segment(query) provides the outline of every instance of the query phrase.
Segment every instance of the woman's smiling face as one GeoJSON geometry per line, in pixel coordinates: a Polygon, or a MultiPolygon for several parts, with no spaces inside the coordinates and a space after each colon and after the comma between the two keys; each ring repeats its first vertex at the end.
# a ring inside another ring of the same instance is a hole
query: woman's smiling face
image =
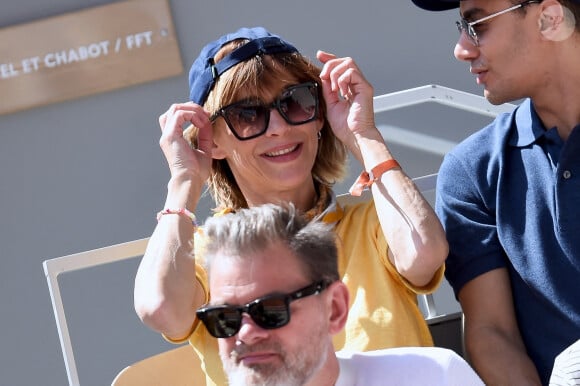
{"type": "MultiPolygon", "coordinates": [[[[214,137],[215,147],[212,154],[215,159],[226,159],[237,182],[244,195],[250,201],[263,201],[257,197],[270,197],[264,202],[271,202],[273,198],[279,196],[278,192],[286,192],[285,195],[312,185],[312,170],[318,150],[318,132],[322,129],[323,121],[318,119],[302,124],[294,125],[287,122],[275,107],[270,112],[270,119],[265,133],[252,139],[240,141],[228,127],[224,119],[220,117],[214,122],[214,137]]],[[[264,104],[270,104],[286,89],[300,82],[293,83],[281,83],[276,87],[272,87],[269,92],[259,95],[251,95],[247,92],[240,95],[238,100],[253,99],[258,99],[264,104]]]]}

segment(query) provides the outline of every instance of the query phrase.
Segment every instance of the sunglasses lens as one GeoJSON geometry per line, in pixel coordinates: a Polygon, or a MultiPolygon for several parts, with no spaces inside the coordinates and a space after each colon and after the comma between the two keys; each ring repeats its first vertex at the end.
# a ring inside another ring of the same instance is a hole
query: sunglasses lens
{"type": "Polygon", "coordinates": [[[272,296],[274,297],[264,298],[259,300],[249,306],[248,312],[252,319],[261,327],[267,329],[272,329],[281,327],[287,324],[290,319],[289,306],[287,298],[284,296],[272,296]]]}
{"type": "Polygon", "coordinates": [[[243,140],[254,138],[265,133],[269,122],[270,112],[270,108],[276,108],[282,116],[289,124],[296,125],[307,123],[315,119],[317,113],[318,103],[318,97],[316,83],[307,83],[295,86],[288,89],[270,106],[250,103],[235,103],[221,109],[220,114],[225,120],[228,126],[238,139],[243,140]]]}
{"type": "Polygon", "coordinates": [[[225,306],[223,307],[219,307],[207,310],[198,315],[212,336],[219,338],[225,338],[233,336],[238,332],[241,326],[241,321],[242,317],[240,311],[236,309],[225,306]]]}
{"type": "Polygon", "coordinates": [[[279,104],[279,110],[288,123],[293,124],[301,124],[307,122],[315,117],[317,110],[317,91],[315,87],[310,85],[300,85],[289,90],[280,97],[279,104]]]}
{"type": "Polygon", "coordinates": [[[267,107],[262,106],[242,105],[238,105],[236,106],[232,106],[224,111],[224,117],[230,128],[235,131],[238,137],[243,138],[253,137],[262,133],[265,129],[266,123],[267,107]]]}

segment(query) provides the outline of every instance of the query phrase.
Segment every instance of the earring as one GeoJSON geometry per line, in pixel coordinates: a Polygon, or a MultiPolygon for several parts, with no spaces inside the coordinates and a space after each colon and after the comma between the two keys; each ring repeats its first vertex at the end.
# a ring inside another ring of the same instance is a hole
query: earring
{"type": "Polygon", "coordinates": [[[318,131],[317,134],[318,140],[320,141],[322,137],[322,135],[321,131],[318,131]]]}

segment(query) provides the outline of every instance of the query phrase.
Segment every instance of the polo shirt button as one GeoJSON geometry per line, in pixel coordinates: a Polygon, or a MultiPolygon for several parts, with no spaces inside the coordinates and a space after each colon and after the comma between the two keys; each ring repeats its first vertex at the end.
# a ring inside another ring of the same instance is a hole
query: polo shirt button
{"type": "Polygon", "coordinates": [[[563,173],[563,175],[564,179],[568,179],[570,178],[572,174],[569,170],[565,170],[563,173]]]}

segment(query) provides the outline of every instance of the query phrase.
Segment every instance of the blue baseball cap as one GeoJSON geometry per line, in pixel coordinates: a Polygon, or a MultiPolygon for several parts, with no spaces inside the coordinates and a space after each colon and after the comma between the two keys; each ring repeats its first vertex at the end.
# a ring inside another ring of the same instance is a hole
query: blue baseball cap
{"type": "Polygon", "coordinates": [[[201,51],[199,55],[192,65],[189,74],[190,100],[197,104],[201,105],[205,102],[217,79],[226,71],[236,65],[257,55],[264,55],[280,53],[293,53],[298,51],[293,45],[285,41],[280,37],[271,33],[262,27],[255,27],[253,28],[242,28],[232,33],[221,36],[220,38],[207,44],[201,51]],[[237,48],[215,64],[213,57],[224,45],[236,39],[248,39],[249,42],[237,48]]]}

